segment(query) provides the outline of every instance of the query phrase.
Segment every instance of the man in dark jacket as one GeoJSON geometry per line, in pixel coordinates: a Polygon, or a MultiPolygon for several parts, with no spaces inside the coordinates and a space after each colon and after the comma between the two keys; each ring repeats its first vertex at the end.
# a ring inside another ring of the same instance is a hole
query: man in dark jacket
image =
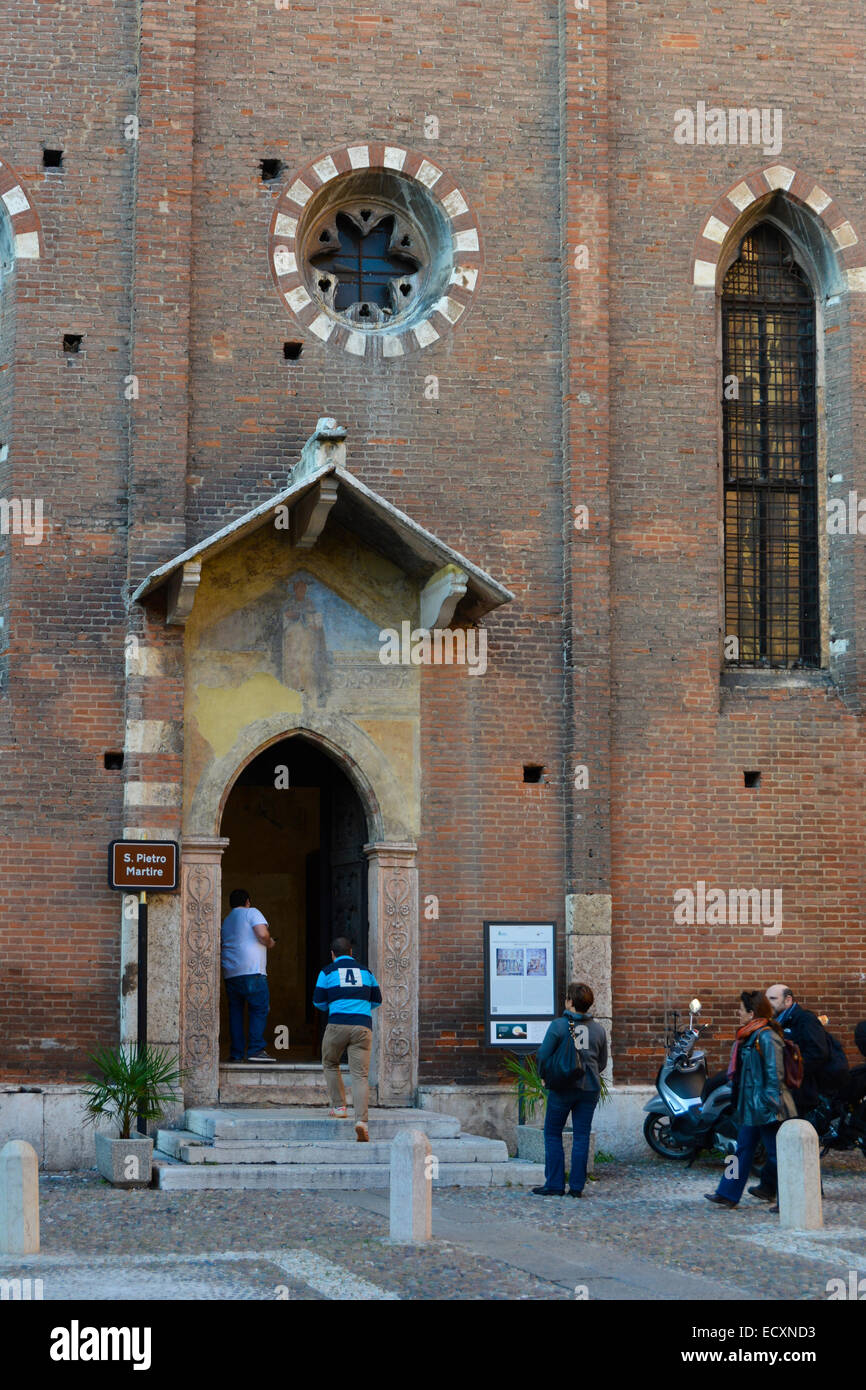
{"type": "Polygon", "coordinates": [[[789,987],[783,984],[775,984],[765,992],[774,1010],[776,1021],[781,1027],[786,1038],[790,1038],[798,1047],[802,1056],[804,1076],[802,1085],[792,1093],[800,1115],[814,1108],[819,1099],[821,1074],[828,1062],[830,1053],[829,1046],[824,1028],[817,1016],[797,1003],[789,987]]]}
{"type": "MultiPolygon", "coordinates": [[[[773,1008],[776,1022],[780,1025],[786,1038],[790,1038],[799,1048],[803,1063],[803,1084],[790,1090],[800,1117],[814,1108],[819,1099],[820,1075],[829,1059],[830,1051],[824,1028],[817,1016],[796,1003],[789,987],[784,984],[775,984],[766,990],[766,996],[773,1008]]],[[[761,1171],[759,1184],[749,1188],[750,1194],[762,1200],[774,1202],[777,1192],[776,1165],[768,1160],[761,1171]]]]}
{"type": "Polygon", "coordinates": [[[551,1023],[537,1054],[536,1063],[540,1073],[573,1027],[576,1047],[583,1065],[583,1074],[572,1088],[566,1091],[548,1089],[544,1131],[545,1153],[545,1181],[543,1186],[532,1189],[535,1195],[563,1196],[565,1192],[565,1172],[562,1133],[568,1117],[572,1117],[573,1137],[569,1184],[569,1196],[581,1198],[586,1179],[590,1134],[594,1110],[599,1099],[601,1086],[600,1074],[608,1063],[607,1037],[603,1026],[587,1014],[595,999],[592,989],[584,983],[573,983],[568,986],[563,1015],[551,1023]]]}

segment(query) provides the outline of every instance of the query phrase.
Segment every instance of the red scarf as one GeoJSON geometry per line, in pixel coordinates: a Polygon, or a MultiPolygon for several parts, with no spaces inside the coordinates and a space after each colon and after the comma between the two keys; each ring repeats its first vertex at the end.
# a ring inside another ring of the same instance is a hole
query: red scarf
{"type": "Polygon", "coordinates": [[[732,1078],[737,1068],[740,1045],[751,1034],[769,1025],[768,1019],[760,1018],[754,1018],[748,1024],[744,1025],[737,1030],[736,1039],[732,1047],[731,1056],[727,1072],[728,1077],[732,1078]]]}

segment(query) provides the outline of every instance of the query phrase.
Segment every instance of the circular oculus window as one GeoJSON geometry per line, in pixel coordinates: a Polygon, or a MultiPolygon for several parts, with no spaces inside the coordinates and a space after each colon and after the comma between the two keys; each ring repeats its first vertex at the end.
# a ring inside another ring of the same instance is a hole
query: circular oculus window
{"type": "Polygon", "coordinates": [[[396,358],[431,345],[449,333],[471,307],[482,262],[477,222],[461,192],[442,170],[421,155],[399,147],[366,145],[346,147],[312,162],[294,176],[277,204],[270,230],[270,264],[280,295],[302,327],[321,340],[360,357],[396,358]]]}

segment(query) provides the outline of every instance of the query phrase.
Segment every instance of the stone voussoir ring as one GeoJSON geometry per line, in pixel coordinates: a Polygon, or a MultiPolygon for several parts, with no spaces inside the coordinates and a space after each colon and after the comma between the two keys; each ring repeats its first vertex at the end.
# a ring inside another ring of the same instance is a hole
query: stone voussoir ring
{"type": "Polygon", "coordinates": [[[483,264],[478,221],[455,180],[425,155],[402,146],[368,142],[338,148],[309,162],[291,176],[272,214],[269,238],[269,263],[278,292],[301,330],[360,359],[396,360],[442,341],[464,319],[472,304],[483,264]]]}

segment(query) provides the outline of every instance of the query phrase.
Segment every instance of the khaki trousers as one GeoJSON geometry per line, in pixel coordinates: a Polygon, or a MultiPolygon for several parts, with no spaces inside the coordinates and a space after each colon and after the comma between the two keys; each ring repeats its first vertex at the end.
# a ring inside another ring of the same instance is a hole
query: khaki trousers
{"type": "Polygon", "coordinates": [[[323,1035],[322,1044],[322,1063],[329,1096],[332,1107],[346,1106],[346,1099],[342,1075],[339,1068],[343,1052],[347,1050],[352,1083],[353,1105],[355,1121],[367,1123],[369,1090],[368,1079],[371,1056],[372,1032],[370,1028],[343,1024],[328,1024],[323,1035]]]}

